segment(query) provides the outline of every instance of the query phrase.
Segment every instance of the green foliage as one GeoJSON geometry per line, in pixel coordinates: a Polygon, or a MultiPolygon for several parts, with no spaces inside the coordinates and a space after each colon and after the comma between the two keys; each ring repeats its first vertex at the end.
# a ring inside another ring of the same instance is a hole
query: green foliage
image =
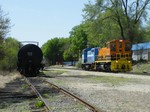
{"type": "Polygon", "coordinates": [[[38,108],[43,107],[44,106],[44,102],[42,101],[38,101],[35,103],[35,107],[38,108]]]}
{"type": "Polygon", "coordinates": [[[52,39],[47,41],[47,43],[46,43],[42,46],[42,50],[44,55],[47,60],[48,58],[49,63],[52,65],[56,64],[56,62],[57,62],[61,63],[63,60],[63,54],[66,49],[68,49],[69,46],[67,45],[68,41],[68,38],[54,38],[52,39]]]}
{"type": "Polygon", "coordinates": [[[5,53],[4,54],[3,43],[4,39],[6,35],[9,31],[10,27],[10,20],[7,16],[6,18],[6,13],[5,15],[3,11],[0,6],[0,59],[1,61],[4,57],[5,53]]]}
{"type": "Polygon", "coordinates": [[[126,0],[110,0],[106,1],[102,0],[95,0],[95,2],[90,2],[87,4],[86,4],[84,9],[82,10],[85,12],[84,17],[85,21],[88,25],[87,29],[88,35],[88,42],[89,40],[92,44],[94,43],[94,45],[98,45],[100,41],[100,45],[107,40],[119,38],[121,37],[123,39],[130,39],[132,42],[137,41],[143,41],[144,39],[144,34],[142,28],[142,21],[147,18],[146,13],[147,15],[147,7],[149,6],[150,2],[149,0],[143,1],[142,2],[139,0],[134,0],[130,2],[126,0]],[[97,44],[96,41],[93,42],[92,40],[97,40],[98,42],[97,44]]]}
{"type": "Polygon", "coordinates": [[[65,61],[72,61],[73,59],[73,51],[72,53],[70,48],[69,48],[65,50],[63,54],[63,57],[65,61]]]}
{"type": "Polygon", "coordinates": [[[4,58],[5,54],[4,51],[5,53],[4,49],[3,45],[4,47],[3,42],[0,42],[0,61],[4,58]]]}
{"type": "Polygon", "coordinates": [[[144,33],[144,38],[143,42],[150,42],[150,20],[149,23],[145,29],[140,29],[145,31],[143,32],[141,33],[144,33]]]}
{"type": "Polygon", "coordinates": [[[27,90],[29,87],[27,84],[25,85],[25,84],[21,86],[23,87],[20,87],[24,90],[27,90]]]}
{"type": "Polygon", "coordinates": [[[82,67],[81,60],[79,60],[76,64],[75,66],[78,68],[81,68],[82,67]]]}
{"type": "Polygon", "coordinates": [[[17,66],[16,63],[17,65],[17,55],[19,48],[20,43],[16,40],[10,37],[10,38],[5,39],[4,44],[3,42],[3,47],[5,55],[3,59],[3,60],[0,61],[0,69],[3,70],[9,70],[10,71],[18,67],[17,66]]]}
{"type": "Polygon", "coordinates": [[[49,95],[47,94],[43,94],[44,99],[45,98],[49,98],[49,95]]]}
{"type": "Polygon", "coordinates": [[[150,41],[149,34],[150,36],[150,25],[146,25],[148,26],[144,28],[142,22],[146,20],[147,18],[147,13],[148,9],[147,9],[150,4],[150,0],[142,1],[138,0],[134,0],[129,2],[128,0],[95,0],[95,1],[85,4],[85,8],[83,9],[84,15],[83,13],[84,20],[82,24],[74,26],[70,32],[70,34],[69,38],[63,39],[65,38],[55,38],[48,41],[42,47],[43,52],[45,57],[49,60],[50,64],[56,64],[56,62],[61,61],[76,61],[81,57],[81,53],[84,48],[91,47],[104,47],[106,42],[107,42],[114,39],[128,39],[132,41],[130,42],[136,43],[150,41]]]}
{"type": "Polygon", "coordinates": [[[79,55],[83,49],[87,47],[87,36],[84,26],[85,28],[84,24],[80,24],[80,25],[74,27],[70,33],[70,39],[71,45],[69,49],[66,53],[66,54],[70,55],[68,57],[74,58],[71,60],[78,60],[79,56],[79,55]]]}
{"type": "MultiPolygon", "coordinates": [[[[132,72],[134,72],[134,73],[150,73],[150,69],[149,69],[150,68],[150,63],[149,62],[146,62],[146,61],[144,62],[144,60],[142,62],[140,61],[139,62],[136,62],[136,65],[133,66],[133,69],[132,72]]],[[[134,63],[135,63],[135,62],[134,63]]]]}

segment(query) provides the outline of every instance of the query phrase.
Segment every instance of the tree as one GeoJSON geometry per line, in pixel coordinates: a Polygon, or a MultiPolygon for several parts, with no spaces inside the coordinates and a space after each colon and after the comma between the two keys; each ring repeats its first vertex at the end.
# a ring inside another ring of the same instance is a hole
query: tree
{"type": "Polygon", "coordinates": [[[51,65],[55,65],[57,63],[55,62],[62,63],[63,59],[64,61],[63,57],[63,54],[66,49],[68,49],[66,42],[67,42],[67,38],[54,38],[50,40],[48,40],[42,47],[42,49],[45,59],[46,57],[51,65]]]}
{"type": "Polygon", "coordinates": [[[0,69],[4,70],[8,70],[11,71],[16,68],[17,68],[17,52],[18,54],[20,44],[17,40],[10,37],[6,39],[5,38],[3,45],[3,47],[5,55],[2,61],[1,62],[0,69]]]}
{"type": "Polygon", "coordinates": [[[85,12],[84,19],[89,21],[89,20],[93,22],[99,18],[100,18],[99,22],[102,22],[108,19],[112,21],[117,25],[119,26],[120,30],[120,37],[121,35],[122,39],[126,39],[128,38],[133,42],[136,36],[137,38],[138,36],[136,32],[137,32],[140,25],[142,21],[147,18],[146,16],[150,2],[150,0],[133,0],[129,2],[129,0],[110,0],[106,1],[102,0],[95,0],[95,2],[93,5],[90,1],[89,4],[86,4],[84,9],[82,10],[85,12]]]}
{"type": "MultiPolygon", "coordinates": [[[[150,24],[148,24],[144,30],[144,37],[145,37],[143,42],[150,42],[150,24]]],[[[150,23],[150,22],[149,21],[149,23],[150,23]]]]}
{"type": "Polygon", "coordinates": [[[84,31],[85,27],[84,29],[84,24],[80,24],[80,25],[73,27],[71,32],[70,33],[70,38],[69,36],[71,45],[69,51],[68,49],[68,54],[73,55],[71,56],[75,59],[73,60],[77,60],[79,58],[79,54],[83,49],[87,47],[87,35],[85,29],[84,31]]]}
{"type": "Polygon", "coordinates": [[[110,13],[108,12],[106,13],[101,15],[101,17],[100,17],[95,20],[92,21],[88,20],[84,22],[86,23],[84,23],[86,27],[85,28],[86,33],[87,35],[88,43],[88,47],[104,47],[106,42],[111,41],[109,40],[115,39],[119,37],[120,37],[119,32],[119,27],[110,19],[106,19],[106,20],[102,22],[101,19],[102,19],[104,15],[108,15],[110,13]]]}
{"type": "Polygon", "coordinates": [[[5,14],[1,8],[0,6],[0,60],[2,60],[3,59],[5,54],[4,55],[3,42],[6,35],[9,31],[10,27],[10,20],[7,16],[6,18],[7,14],[5,14]]]}

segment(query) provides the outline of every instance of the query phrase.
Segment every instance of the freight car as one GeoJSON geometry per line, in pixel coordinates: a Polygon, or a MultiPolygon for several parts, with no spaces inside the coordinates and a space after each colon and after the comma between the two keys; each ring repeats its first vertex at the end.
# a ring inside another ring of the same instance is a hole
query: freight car
{"type": "Polygon", "coordinates": [[[102,48],[97,47],[93,48],[87,48],[82,51],[82,69],[87,70],[92,70],[105,71],[110,72],[108,71],[118,72],[122,71],[126,72],[127,71],[131,71],[132,69],[132,59],[131,42],[128,40],[113,40],[111,41],[106,43],[106,47],[102,48]]]}
{"type": "Polygon", "coordinates": [[[24,45],[19,51],[18,53],[17,68],[18,66],[17,70],[22,74],[26,76],[36,76],[39,72],[40,69],[44,67],[42,65],[41,63],[43,58],[43,54],[41,50],[37,45],[31,44],[26,44],[28,45],[24,45]]]}

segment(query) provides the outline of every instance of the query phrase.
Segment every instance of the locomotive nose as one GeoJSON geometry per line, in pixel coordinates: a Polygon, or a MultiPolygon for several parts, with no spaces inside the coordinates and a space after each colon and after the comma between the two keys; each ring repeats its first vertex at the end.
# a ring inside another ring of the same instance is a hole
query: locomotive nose
{"type": "Polygon", "coordinates": [[[123,64],[121,67],[121,69],[125,69],[125,65],[123,64]]]}

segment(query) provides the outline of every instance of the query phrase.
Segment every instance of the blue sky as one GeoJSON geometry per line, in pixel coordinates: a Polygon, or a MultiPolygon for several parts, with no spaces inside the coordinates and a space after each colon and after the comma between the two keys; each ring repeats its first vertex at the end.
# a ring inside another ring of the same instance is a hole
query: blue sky
{"type": "Polygon", "coordinates": [[[84,8],[84,4],[89,2],[88,1],[90,0],[0,0],[0,4],[2,8],[2,9],[5,13],[9,13],[7,17],[11,18],[11,23],[12,27],[10,32],[8,35],[20,41],[38,41],[40,45],[40,46],[52,38],[57,37],[68,37],[71,30],[74,26],[79,25],[82,21],[83,20],[82,13],[83,15],[82,9],[84,8]]]}

